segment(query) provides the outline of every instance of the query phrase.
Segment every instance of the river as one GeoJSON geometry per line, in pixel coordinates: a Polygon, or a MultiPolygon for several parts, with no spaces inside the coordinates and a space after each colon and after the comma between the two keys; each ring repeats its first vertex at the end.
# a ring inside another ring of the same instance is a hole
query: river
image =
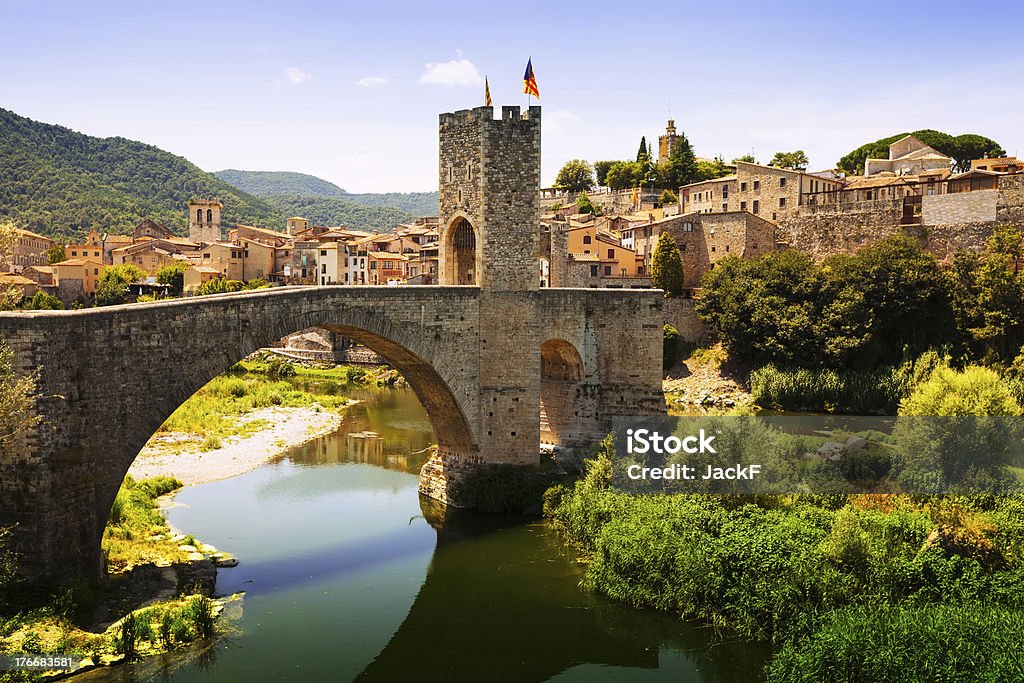
{"type": "Polygon", "coordinates": [[[418,496],[416,473],[423,455],[414,455],[435,441],[429,421],[412,392],[399,389],[363,389],[351,394],[363,402],[349,410],[339,431],[303,445],[249,474],[181,490],[168,516],[172,525],[239,557],[239,567],[219,571],[217,589],[222,594],[245,591],[244,599],[226,611],[230,632],[210,645],[84,675],[83,681],[236,681],[608,681],[745,682],[757,680],[769,652],[763,645],[716,639],[709,629],[684,622],[669,614],[629,608],[580,589],[582,570],[549,527],[535,519],[515,519],[439,511],[418,496]]]}

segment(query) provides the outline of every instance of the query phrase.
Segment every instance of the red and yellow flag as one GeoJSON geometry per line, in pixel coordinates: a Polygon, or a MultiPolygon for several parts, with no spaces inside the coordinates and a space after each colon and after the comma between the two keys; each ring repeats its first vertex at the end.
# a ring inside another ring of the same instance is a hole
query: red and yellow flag
{"type": "Polygon", "coordinates": [[[528,61],[528,62],[524,76],[524,93],[539,98],[539,92],[532,65],[532,56],[528,61]]]}
{"type": "Polygon", "coordinates": [[[487,78],[485,75],[485,106],[493,106],[492,98],[490,92],[489,87],[489,83],[487,78]]]}

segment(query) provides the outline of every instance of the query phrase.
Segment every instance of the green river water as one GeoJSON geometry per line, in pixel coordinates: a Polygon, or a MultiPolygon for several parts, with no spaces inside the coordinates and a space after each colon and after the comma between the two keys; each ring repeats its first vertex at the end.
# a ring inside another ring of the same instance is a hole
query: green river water
{"type": "Polygon", "coordinates": [[[245,597],[225,611],[229,634],[190,650],[84,675],[77,681],[297,681],[658,681],[738,683],[758,680],[768,652],[764,645],[716,638],[712,630],[683,622],[672,615],[630,608],[580,589],[582,569],[563,548],[557,535],[540,520],[501,518],[463,512],[440,514],[418,496],[416,472],[423,458],[416,454],[434,441],[431,426],[414,395],[405,389],[364,389],[351,394],[363,402],[350,409],[340,430],[303,446],[248,474],[182,490],[168,516],[173,526],[239,557],[240,566],[219,571],[217,587],[221,595],[244,591],[245,597]],[[383,439],[351,436],[374,431],[383,439]]]}

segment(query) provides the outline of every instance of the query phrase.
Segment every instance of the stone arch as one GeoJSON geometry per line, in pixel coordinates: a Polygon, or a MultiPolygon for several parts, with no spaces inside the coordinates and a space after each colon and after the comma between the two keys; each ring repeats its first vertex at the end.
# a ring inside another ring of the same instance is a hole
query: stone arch
{"type": "Polygon", "coordinates": [[[573,343],[561,338],[551,338],[541,343],[540,414],[541,442],[545,444],[571,447],[582,444],[586,439],[589,414],[585,399],[587,391],[585,380],[586,374],[583,358],[573,343]]]}
{"type": "MultiPolygon", "coordinates": [[[[138,395],[139,389],[119,400],[120,423],[127,425],[123,441],[111,445],[103,462],[93,462],[96,515],[92,521],[91,536],[84,539],[82,552],[101,570],[99,548],[106,519],[119,487],[140,450],[173,411],[211,380],[251,353],[291,333],[312,326],[328,329],[365,345],[383,357],[402,374],[427,412],[438,440],[440,458],[453,457],[462,462],[471,462],[479,457],[479,446],[467,414],[475,415],[475,387],[463,386],[456,369],[463,367],[465,359],[452,353],[452,346],[445,346],[443,337],[427,338],[404,320],[393,319],[384,307],[345,305],[347,301],[303,311],[301,307],[282,315],[280,302],[275,302],[275,292],[266,292],[268,306],[255,311],[242,322],[245,329],[233,339],[203,334],[197,330],[195,337],[208,339],[202,348],[192,347],[174,351],[174,359],[166,362],[177,374],[173,387],[161,393],[153,391],[138,395]]],[[[203,298],[210,303],[230,304],[233,298],[259,296],[263,293],[217,295],[203,298]]],[[[228,307],[220,313],[237,313],[228,307]]]]}
{"type": "Polygon", "coordinates": [[[459,285],[480,285],[481,242],[478,230],[464,213],[458,212],[451,220],[446,228],[441,248],[446,280],[440,284],[459,285]]]}

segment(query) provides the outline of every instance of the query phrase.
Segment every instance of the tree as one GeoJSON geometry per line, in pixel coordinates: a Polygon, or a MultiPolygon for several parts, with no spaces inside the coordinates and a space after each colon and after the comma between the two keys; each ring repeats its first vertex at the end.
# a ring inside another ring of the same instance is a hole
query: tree
{"type": "Polygon", "coordinates": [[[669,157],[665,162],[661,170],[662,182],[671,188],[675,189],[700,180],[696,158],[691,145],[684,133],[680,131],[674,143],[669,157]]]}
{"type": "Polygon", "coordinates": [[[694,182],[713,179],[723,177],[730,174],[732,171],[724,162],[720,157],[713,160],[700,160],[696,161],[696,175],[694,182]]]}
{"type": "Polygon", "coordinates": [[[579,159],[575,159],[566,163],[560,170],[555,181],[555,186],[571,193],[587,192],[594,188],[594,171],[588,162],[579,159]]]}
{"type": "Polygon", "coordinates": [[[606,178],[609,170],[614,164],[623,162],[608,160],[604,160],[602,161],[598,161],[594,163],[594,168],[596,176],[596,181],[598,186],[607,186],[606,178]]]}
{"type": "Polygon", "coordinates": [[[822,343],[815,329],[818,312],[817,294],[820,276],[817,266],[809,255],[793,250],[769,253],[753,260],[745,260],[733,254],[718,260],[715,268],[704,275],[701,282],[702,292],[696,303],[697,312],[712,332],[718,335],[731,357],[741,358],[758,364],[771,363],[786,365],[815,365],[820,363],[822,343]]]}
{"type": "Polygon", "coordinates": [[[949,154],[955,161],[954,171],[965,172],[970,170],[970,161],[987,157],[1001,157],[1006,155],[1006,151],[992,139],[976,134],[964,134],[956,137],[953,153],[949,154]]]}
{"type": "Polygon", "coordinates": [[[619,190],[637,186],[642,178],[642,169],[639,163],[633,162],[616,162],[609,169],[606,175],[606,183],[608,187],[614,190],[619,190]]]}
{"type": "Polygon", "coordinates": [[[181,261],[177,261],[158,270],[156,274],[157,282],[170,285],[173,292],[179,295],[183,290],[183,280],[185,272],[188,268],[188,264],[181,261]]]}
{"type": "Polygon", "coordinates": [[[678,203],[679,201],[678,195],[670,189],[664,189],[659,199],[660,203],[664,206],[665,205],[678,203]]]}
{"type": "Polygon", "coordinates": [[[1013,227],[1002,226],[995,229],[982,255],[967,251],[956,252],[949,276],[954,313],[960,339],[976,358],[989,362],[1010,363],[1024,342],[1024,274],[1016,270],[1021,254],[1021,232],[1013,227]]]}
{"type": "Polygon", "coordinates": [[[640,144],[636,158],[636,162],[645,168],[651,165],[651,154],[646,141],[646,137],[642,136],[640,144]]]}
{"type": "Polygon", "coordinates": [[[584,192],[577,197],[577,205],[578,209],[581,214],[591,214],[597,216],[602,214],[600,207],[594,204],[590,199],[588,195],[584,192]]]}
{"type": "Polygon", "coordinates": [[[807,168],[809,161],[803,150],[797,150],[793,152],[777,152],[773,158],[769,165],[776,167],[802,171],[807,168]]]}
{"type": "Polygon", "coordinates": [[[732,164],[736,164],[738,162],[744,162],[756,164],[757,161],[753,154],[745,154],[732,160],[732,164]]]}
{"type": "Polygon", "coordinates": [[[63,246],[59,244],[55,244],[47,251],[47,264],[52,265],[66,260],[65,250],[63,246]]]}
{"type": "Polygon", "coordinates": [[[772,253],[747,261],[733,255],[717,261],[715,269],[704,275],[697,312],[732,354],[753,362],[805,367],[852,367],[871,368],[917,356],[928,349],[953,341],[953,312],[947,282],[934,257],[924,252],[917,242],[901,235],[884,239],[854,255],[831,256],[818,265],[808,255],[792,250],[772,253]]]}
{"type": "Polygon", "coordinates": [[[43,291],[38,291],[32,297],[22,300],[20,307],[25,310],[60,310],[64,308],[63,304],[60,299],[43,291]]]}
{"type": "Polygon", "coordinates": [[[1005,156],[1005,150],[993,140],[976,134],[966,134],[955,137],[947,133],[929,129],[923,129],[910,133],[901,133],[887,137],[862,145],[841,158],[836,165],[838,169],[852,175],[863,175],[866,158],[888,158],[890,144],[908,135],[912,135],[931,147],[953,159],[955,171],[964,171],[970,169],[970,160],[980,158],[986,154],[990,156],[1005,156]]]}
{"type": "Polygon", "coordinates": [[[103,271],[97,284],[95,296],[95,305],[100,306],[118,305],[126,302],[129,284],[145,278],[145,272],[131,264],[120,264],[113,266],[109,266],[103,271]]]}
{"type": "Polygon", "coordinates": [[[667,296],[678,296],[682,294],[684,282],[684,274],[679,250],[674,238],[667,232],[662,232],[658,239],[652,255],[651,266],[651,277],[654,287],[664,290],[667,296]]]}
{"type": "MultiPolygon", "coordinates": [[[[8,270],[12,261],[13,250],[17,237],[14,225],[8,222],[0,222],[0,272],[8,270]]],[[[0,290],[0,310],[11,310],[15,308],[23,297],[22,291],[15,286],[2,286],[0,290]]]]}

